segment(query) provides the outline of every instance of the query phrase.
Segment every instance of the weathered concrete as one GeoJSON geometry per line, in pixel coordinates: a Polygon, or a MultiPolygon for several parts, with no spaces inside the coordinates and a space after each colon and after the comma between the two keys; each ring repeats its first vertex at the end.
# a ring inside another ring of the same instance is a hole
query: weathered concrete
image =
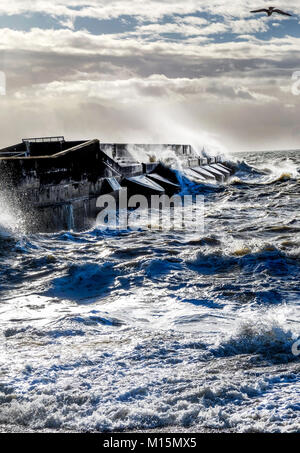
{"type": "Polygon", "coordinates": [[[158,194],[160,195],[166,192],[162,186],[145,175],[142,175],[129,178],[125,178],[122,184],[128,188],[128,195],[130,196],[135,194],[146,195],[146,196],[158,194]]]}
{"type": "Polygon", "coordinates": [[[218,168],[222,171],[225,171],[225,174],[229,175],[233,173],[231,168],[229,167],[224,166],[222,163],[218,163],[216,168],[218,168]]]}
{"type": "Polygon", "coordinates": [[[225,178],[224,174],[210,165],[207,165],[203,167],[203,168],[210,173],[213,174],[218,182],[224,182],[225,178]]]}
{"type": "Polygon", "coordinates": [[[163,187],[166,193],[170,193],[172,194],[180,190],[180,185],[170,181],[170,180],[156,173],[152,173],[147,175],[148,179],[150,179],[157,183],[162,187],[163,187]]]}
{"type": "Polygon", "coordinates": [[[137,176],[143,174],[143,165],[138,163],[119,163],[120,169],[122,176],[126,177],[137,176]]]}
{"type": "Polygon", "coordinates": [[[216,163],[218,164],[212,164],[209,166],[217,170],[225,176],[225,177],[229,177],[231,173],[230,170],[226,169],[225,167],[220,164],[216,163]]]}
{"type": "Polygon", "coordinates": [[[208,171],[203,167],[197,166],[199,167],[193,167],[193,171],[195,171],[196,172],[207,180],[216,181],[216,179],[215,175],[214,175],[208,171]]]}
{"type": "Polygon", "coordinates": [[[143,173],[146,174],[154,172],[156,168],[159,164],[158,162],[153,162],[155,163],[145,163],[141,164],[143,165],[143,173]]]}
{"type": "Polygon", "coordinates": [[[192,178],[190,179],[200,181],[202,182],[206,182],[206,178],[205,177],[201,175],[197,172],[190,168],[187,168],[183,170],[183,174],[188,178],[192,178]]]}

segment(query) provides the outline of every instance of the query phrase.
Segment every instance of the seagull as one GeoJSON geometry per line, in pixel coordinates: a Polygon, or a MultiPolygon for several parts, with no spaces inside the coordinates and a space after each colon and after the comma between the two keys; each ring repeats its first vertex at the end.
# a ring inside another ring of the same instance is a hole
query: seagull
{"type": "Polygon", "coordinates": [[[274,7],[270,7],[268,8],[264,8],[256,10],[250,11],[252,13],[266,12],[268,16],[270,16],[274,13],[276,13],[287,16],[292,16],[292,14],[290,14],[274,7]]]}

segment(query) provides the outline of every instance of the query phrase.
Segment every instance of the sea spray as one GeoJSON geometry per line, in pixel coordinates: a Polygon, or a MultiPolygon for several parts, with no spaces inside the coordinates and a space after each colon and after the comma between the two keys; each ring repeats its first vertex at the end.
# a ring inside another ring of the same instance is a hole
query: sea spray
{"type": "MultiPolygon", "coordinates": [[[[101,231],[97,229],[78,233],[36,234],[29,237],[33,247],[20,250],[12,257],[7,253],[0,255],[1,324],[0,331],[6,358],[0,365],[1,376],[0,395],[1,402],[0,423],[2,430],[105,431],[145,430],[164,427],[165,431],[234,431],[299,432],[299,358],[291,353],[294,338],[299,339],[299,286],[300,270],[298,244],[299,185],[296,179],[289,179],[280,187],[261,183],[268,174],[262,173],[255,176],[259,183],[225,184],[219,189],[194,183],[190,190],[204,191],[209,207],[205,214],[206,234],[198,233],[192,238],[178,231],[101,231]],[[273,230],[283,220],[291,229],[273,230]],[[288,249],[282,253],[283,242],[288,249]]],[[[268,166],[268,160],[257,162],[261,154],[240,156],[255,167],[268,166]]],[[[288,153],[296,164],[300,165],[300,153],[288,153]]],[[[272,156],[275,166],[281,162],[282,154],[272,156]]],[[[241,179],[250,179],[245,172],[241,179]]]]}
{"type": "Polygon", "coordinates": [[[227,338],[221,340],[216,349],[212,349],[216,355],[226,356],[227,355],[248,354],[253,353],[262,354],[274,359],[279,355],[281,361],[285,355],[286,360],[293,360],[292,347],[297,338],[297,324],[294,322],[290,322],[290,318],[297,318],[299,315],[299,310],[293,310],[284,305],[283,306],[268,308],[263,308],[254,314],[253,311],[245,310],[237,319],[232,333],[229,334],[227,338]]]}
{"type": "Polygon", "coordinates": [[[0,235],[2,237],[15,235],[15,234],[24,232],[24,219],[21,213],[18,209],[18,207],[13,204],[13,200],[9,200],[8,194],[0,194],[0,235]]]}
{"type": "MultiPolygon", "coordinates": [[[[200,157],[206,157],[223,156],[227,158],[231,155],[221,138],[204,130],[203,126],[199,123],[195,123],[195,120],[189,111],[182,106],[180,108],[173,105],[168,106],[164,104],[160,103],[155,106],[147,105],[147,110],[137,114],[139,127],[138,135],[134,134],[131,138],[132,141],[140,140],[141,135],[144,142],[153,143],[173,143],[191,145],[194,153],[200,157]]],[[[134,156],[136,155],[134,150],[130,149],[134,156]]]]}

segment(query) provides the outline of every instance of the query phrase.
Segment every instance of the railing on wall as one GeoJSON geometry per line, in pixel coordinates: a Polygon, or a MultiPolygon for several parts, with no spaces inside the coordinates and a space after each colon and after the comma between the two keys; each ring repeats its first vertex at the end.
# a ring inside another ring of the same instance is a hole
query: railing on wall
{"type": "Polygon", "coordinates": [[[65,141],[64,136],[54,136],[50,137],[42,137],[26,138],[22,139],[22,142],[26,144],[27,143],[34,143],[53,142],[63,142],[65,141]]]}

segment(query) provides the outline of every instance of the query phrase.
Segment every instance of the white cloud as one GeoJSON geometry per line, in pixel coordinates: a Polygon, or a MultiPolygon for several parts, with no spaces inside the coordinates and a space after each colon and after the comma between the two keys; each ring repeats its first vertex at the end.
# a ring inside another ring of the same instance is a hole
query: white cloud
{"type": "MultiPolygon", "coordinates": [[[[63,28],[47,30],[36,27],[27,32],[5,28],[0,29],[0,50],[3,67],[7,76],[7,96],[2,96],[0,116],[3,134],[10,142],[15,135],[34,135],[60,133],[96,136],[111,134],[113,140],[125,140],[138,131],[142,134],[150,130],[141,124],[143,116],[149,119],[147,111],[153,112],[153,104],[164,110],[169,106],[168,114],[177,109],[194,115],[194,125],[201,124],[210,131],[222,133],[228,142],[247,140],[253,144],[259,143],[266,133],[275,141],[286,138],[292,147],[290,129],[298,130],[297,119],[293,117],[300,109],[290,91],[291,73],[298,68],[300,38],[288,36],[261,41],[254,33],[267,31],[279,24],[283,27],[285,18],[269,18],[249,14],[250,9],[257,7],[257,0],[234,0],[230,3],[223,0],[150,0],[146,2],[138,0],[53,0],[13,0],[0,3],[0,14],[26,14],[41,13],[57,18],[63,28]],[[77,17],[102,19],[115,18],[130,25],[127,32],[95,35],[85,30],[75,30],[77,17]],[[228,42],[227,33],[235,33],[239,39],[228,42]],[[128,15],[139,20],[135,26],[129,24],[128,15]],[[164,34],[179,34],[181,39],[170,39],[164,34]],[[209,13],[201,18],[196,12],[209,13]],[[208,14],[219,14],[212,17],[208,14]]],[[[300,3],[291,0],[286,9],[300,15],[300,3]]]]}
{"type": "Polygon", "coordinates": [[[34,28],[27,32],[14,30],[3,27],[0,31],[0,50],[7,51],[23,50],[32,52],[43,52],[51,54],[106,56],[145,56],[153,54],[160,55],[174,55],[195,58],[203,57],[226,58],[238,59],[251,58],[278,59],[284,59],[288,54],[298,53],[299,49],[300,39],[295,37],[274,38],[268,41],[260,41],[254,38],[250,41],[220,42],[205,43],[201,46],[192,44],[188,41],[169,42],[163,40],[147,41],[124,34],[118,34],[94,35],[84,30],[74,31],[65,29],[49,30],[34,28]]]}
{"type": "Polygon", "coordinates": [[[247,20],[241,20],[231,21],[231,31],[236,34],[242,34],[240,33],[246,34],[251,33],[264,32],[268,30],[268,22],[257,19],[247,20]]]}
{"type": "MultiPolygon", "coordinates": [[[[252,79],[236,80],[229,77],[191,78],[169,78],[161,74],[155,74],[146,78],[136,77],[118,80],[74,80],[56,81],[46,84],[38,84],[14,93],[13,98],[20,100],[34,101],[41,98],[50,100],[57,99],[77,100],[89,99],[107,106],[114,105],[121,106],[157,103],[173,102],[177,103],[190,101],[195,102],[205,101],[232,102],[239,102],[264,103],[276,101],[276,97],[271,94],[261,93],[252,79]]],[[[268,85],[268,79],[263,79],[264,86],[268,85]]]]}
{"type": "Polygon", "coordinates": [[[143,25],[136,27],[135,31],[130,34],[133,35],[144,35],[151,34],[155,35],[166,34],[179,34],[186,37],[191,36],[200,36],[205,37],[214,34],[220,34],[230,30],[229,24],[218,22],[213,22],[211,23],[207,20],[199,17],[191,16],[186,17],[182,18],[177,17],[173,22],[158,23],[154,23],[143,25]]]}
{"type": "Polygon", "coordinates": [[[64,19],[60,19],[59,22],[62,27],[68,28],[72,30],[74,30],[75,26],[75,18],[73,17],[68,17],[64,19]]]}
{"type": "MultiPolygon", "coordinates": [[[[117,18],[123,15],[127,15],[139,17],[146,19],[156,19],[177,14],[187,15],[202,11],[208,12],[226,17],[244,18],[249,16],[249,10],[257,7],[257,0],[246,0],[242,2],[239,0],[232,0],[230,3],[224,0],[212,0],[208,3],[207,0],[173,0],[149,0],[145,2],[141,0],[100,0],[53,0],[50,2],[46,0],[12,0],[9,2],[3,2],[0,6],[0,14],[20,14],[37,12],[57,16],[61,15],[70,16],[98,18],[100,19],[117,18]]],[[[300,6],[298,0],[290,0],[287,9],[294,12],[296,14],[300,14],[300,6]]]]}

